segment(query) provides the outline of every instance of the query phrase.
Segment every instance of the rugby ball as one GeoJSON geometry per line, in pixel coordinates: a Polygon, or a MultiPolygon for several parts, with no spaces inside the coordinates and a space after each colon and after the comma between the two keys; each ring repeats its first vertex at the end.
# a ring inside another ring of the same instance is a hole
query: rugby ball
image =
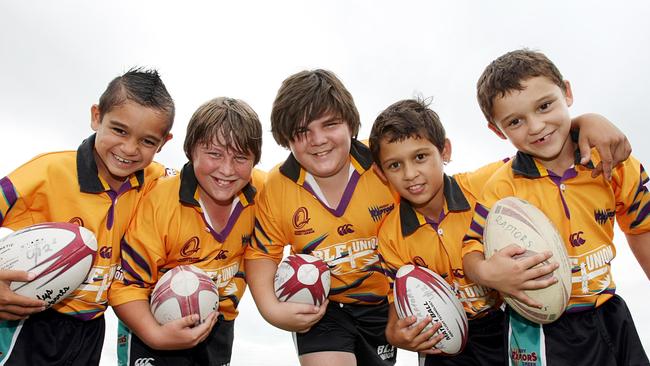
{"type": "Polygon", "coordinates": [[[394,303],[398,317],[402,319],[414,315],[420,323],[428,314],[432,319],[431,324],[426,327],[423,332],[427,330],[436,323],[441,323],[441,327],[434,335],[444,334],[444,338],[436,344],[435,348],[440,349],[444,354],[453,355],[460,353],[466,345],[468,334],[468,322],[465,311],[456,294],[446,281],[440,276],[427,268],[409,264],[400,267],[396,275],[393,289],[394,293],[394,303]]]}
{"type": "Polygon", "coordinates": [[[276,295],[280,301],[319,305],[323,303],[328,296],[330,288],[330,273],[329,268],[325,262],[315,256],[304,254],[288,255],[279,265],[274,278],[274,287],[276,295]]]}
{"type": "Polygon", "coordinates": [[[214,311],[218,310],[219,302],[218,287],[204,271],[192,265],[182,265],[170,269],[161,276],[152,292],[150,300],[151,311],[157,321],[162,324],[194,314],[199,314],[201,323],[214,311]]]}
{"type": "Polygon", "coordinates": [[[28,297],[45,301],[48,308],[64,299],[80,286],[87,277],[92,267],[97,250],[97,242],[95,236],[90,230],[72,223],[56,222],[47,222],[30,226],[14,232],[0,239],[0,270],[21,270],[35,273],[35,278],[28,282],[12,282],[10,286],[11,290],[18,294],[28,297]]]}
{"type": "Polygon", "coordinates": [[[527,250],[521,257],[526,257],[545,251],[551,251],[553,256],[543,264],[556,262],[560,265],[552,274],[559,280],[555,284],[543,289],[524,291],[528,296],[544,305],[541,309],[528,306],[509,296],[504,296],[504,300],[523,317],[533,322],[541,324],[548,324],[558,319],[567,307],[571,294],[571,268],[566,248],[562,239],[554,225],[543,212],[525,200],[515,197],[506,197],[496,202],[491,209],[487,218],[483,236],[485,248],[485,258],[489,258],[497,251],[511,244],[517,244],[527,250]]]}

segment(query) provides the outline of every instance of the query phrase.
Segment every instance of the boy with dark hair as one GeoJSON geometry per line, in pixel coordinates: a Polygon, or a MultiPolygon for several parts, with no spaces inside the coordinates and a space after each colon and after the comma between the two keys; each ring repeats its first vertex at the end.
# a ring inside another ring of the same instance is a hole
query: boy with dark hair
{"type": "Polygon", "coordinates": [[[372,161],[369,149],[355,138],[361,122],[352,97],[334,73],[325,70],[301,71],[284,80],[277,94],[271,116],[272,131],[277,143],[292,150],[287,160],[270,172],[265,188],[258,201],[254,242],[246,253],[247,280],[260,313],[270,323],[282,329],[293,331],[301,365],[394,365],[396,349],[386,341],[384,334],[387,316],[386,296],[388,285],[380,266],[377,250],[377,234],[380,223],[396,204],[394,195],[371,169],[372,161]],[[278,301],[273,289],[273,279],[285,245],[290,245],[292,253],[312,254],[324,260],[330,266],[332,275],[329,302],[318,306],[278,301]]]}
{"type": "MultiPolygon", "coordinates": [[[[97,236],[98,252],[87,280],[69,297],[44,312],[44,302],[32,300],[13,293],[5,282],[0,283],[3,303],[0,309],[0,318],[7,320],[0,322],[0,362],[6,365],[44,365],[48,364],[89,365],[98,364],[104,337],[104,312],[107,306],[107,291],[113,279],[119,259],[119,243],[141,199],[155,180],[165,174],[164,166],[152,162],[153,157],[172,136],[170,132],[174,115],[174,104],[156,70],[132,69],[112,81],[100,99],[100,104],[91,106],[91,127],[96,133],[83,141],[77,151],[52,152],[38,156],[0,180],[0,186],[5,199],[0,201],[0,225],[14,230],[42,222],[73,222],[90,229],[97,236]]],[[[0,271],[0,275],[4,281],[24,281],[32,277],[23,271],[0,271]]]]}
{"type": "MultiPolygon", "coordinates": [[[[465,272],[472,280],[518,298],[531,306],[541,306],[522,292],[531,288],[531,280],[556,268],[555,263],[524,271],[533,265],[527,259],[517,260],[512,257],[525,250],[514,244],[498,252],[488,260],[483,257],[482,231],[489,208],[498,200],[508,196],[517,196],[540,208],[556,226],[565,243],[572,266],[572,294],[567,310],[557,321],[543,326],[528,321],[509,309],[507,313],[507,352],[513,365],[527,359],[526,364],[545,365],[649,365],[648,361],[625,302],[616,294],[610,264],[616,254],[613,242],[614,216],[645,273],[650,277],[650,231],[648,177],[638,160],[631,157],[613,169],[611,181],[601,178],[592,178],[591,170],[601,160],[598,152],[592,151],[592,160],[585,166],[577,164],[576,133],[571,132],[568,108],[573,102],[571,87],[550,60],[541,53],[523,49],[510,52],[493,61],[484,71],[477,84],[478,101],[491,129],[502,139],[509,139],[518,150],[517,155],[493,175],[487,183],[476,205],[474,217],[463,248],[465,272]]],[[[555,282],[555,277],[535,281],[547,286],[555,282]]],[[[550,253],[536,255],[546,260],[550,253]]]]}
{"type": "Polygon", "coordinates": [[[244,101],[220,97],[212,100],[199,107],[189,121],[184,146],[185,153],[189,161],[183,168],[180,175],[159,180],[156,186],[144,199],[122,242],[122,275],[111,287],[109,300],[121,321],[118,334],[118,351],[119,365],[139,365],[144,358],[156,365],[229,365],[234,335],[234,321],[238,313],[237,306],[246,288],[244,277],[243,254],[253,235],[256,192],[263,187],[264,173],[252,170],[261,158],[262,128],[257,115],[244,101]],[[202,324],[197,325],[197,313],[160,326],[150,311],[149,296],[154,286],[163,273],[181,264],[191,264],[205,271],[220,288],[219,317],[212,315],[202,324]]]}
{"type": "Polygon", "coordinates": [[[414,326],[415,318],[397,319],[392,290],[388,294],[390,307],[386,335],[390,343],[400,348],[420,352],[421,356],[426,357],[425,365],[496,365],[504,363],[502,334],[503,314],[499,309],[500,297],[497,292],[469,281],[463,274],[461,250],[463,237],[472,217],[472,207],[485,181],[503,162],[492,163],[472,173],[465,173],[448,176],[444,173],[444,167],[451,159],[451,145],[437,114],[420,100],[402,100],[391,105],[378,116],[373,125],[370,136],[370,146],[377,171],[401,196],[399,207],[387,216],[379,231],[379,251],[386,275],[392,288],[397,271],[402,265],[411,264],[425,267],[439,274],[454,288],[466,311],[469,321],[469,340],[463,352],[453,357],[440,356],[440,351],[432,348],[444,335],[431,338],[438,328],[438,324],[423,333],[423,328],[432,321],[428,318],[414,326]]]}

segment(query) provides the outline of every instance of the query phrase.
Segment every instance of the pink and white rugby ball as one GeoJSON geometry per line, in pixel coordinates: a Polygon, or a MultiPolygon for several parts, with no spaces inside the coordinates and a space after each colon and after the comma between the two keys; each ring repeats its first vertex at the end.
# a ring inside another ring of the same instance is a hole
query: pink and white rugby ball
{"type": "Polygon", "coordinates": [[[527,250],[521,257],[526,257],[545,251],[550,251],[554,254],[546,263],[558,262],[559,266],[553,273],[559,282],[543,289],[525,291],[528,296],[544,305],[541,309],[530,307],[509,296],[504,296],[504,300],[523,317],[533,322],[541,324],[548,324],[558,319],[566,309],[570,298],[572,285],[571,280],[571,268],[566,248],[563,241],[554,225],[543,212],[525,200],[515,197],[507,197],[495,202],[488,215],[483,235],[485,248],[485,258],[489,258],[497,251],[511,244],[517,244],[527,250]]]}
{"type": "Polygon", "coordinates": [[[151,294],[150,303],[152,314],[161,325],[193,314],[199,314],[201,323],[213,312],[217,310],[219,305],[219,298],[218,287],[204,271],[192,265],[181,265],[168,270],[158,281],[151,294]]]}
{"type": "Polygon", "coordinates": [[[280,301],[319,305],[323,303],[328,296],[330,288],[330,273],[329,268],[325,262],[315,256],[304,254],[288,255],[279,265],[274,278],[274,287],[276,295],[280,301]]]}
{"type": "Polygon", "coordinates": [[[394,283],[394,302],[397,314],[400,319],[410,316],[416,316],[418,322],[431,315],[432,321],[423,331],[427,330],[436,323],[441,323],[441,327],[434,335],[443,334],[444,338],[434,347],[441,350],[444,354],[453,355],[460,353],[463,349],[467,341],[468,331],[468,321],[464,309],[453,290],[445,280],[437,274],[427,268],[408,264],[399,268],[394,283]]]}
{"type": "Polygon", "coordinates": [[[45,301],[49,307],[63,300],[81,285],[87,277],[92,267],[97,250],[97,242],[95,236],[90,230],[72,223],[56,222],[47,222],[30,226],[14,232],[0,239],[0,270],[21,270],[35,273],[35,278],[30,282],[12,282],[10,287],[15,293],[28,297],[45,301]]]}

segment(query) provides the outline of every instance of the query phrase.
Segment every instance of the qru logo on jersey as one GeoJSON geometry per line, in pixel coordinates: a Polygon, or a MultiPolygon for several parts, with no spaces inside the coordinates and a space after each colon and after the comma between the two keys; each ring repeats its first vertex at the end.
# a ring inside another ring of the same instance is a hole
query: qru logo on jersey
{"type": "Polygon", "coordinates": [[[134,362],[134,366],[155,366],[153,362],[156,360],[153,358],[139,358],[134,362]]]}

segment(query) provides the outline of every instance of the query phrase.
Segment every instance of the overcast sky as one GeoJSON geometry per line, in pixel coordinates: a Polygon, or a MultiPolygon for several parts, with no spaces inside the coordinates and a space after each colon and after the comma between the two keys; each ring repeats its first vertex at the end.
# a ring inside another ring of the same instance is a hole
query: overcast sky
{"type": "MultiPolygon", "coordinates": [[[[178,168],[184,163],[182,144],[186,124],[192,112],[202,103],[216,96],[229,96],[245,100],[258,112],[265,130],[261,168],[268,169],[283,160],[288,152],[276,146],[270,133],[269,114],[276,91],[285,77],[306,68],[325,68],[336,72],[354,96],[362,118],[361,138],[367,138],[373,120],[382,109],[397,100],[420,95],[433,98],[432,108],[439,113],[453,145],[452,163],[447,167],[448,174],[468,170],[514,153],[510,144],[497,138],[487,129],[475,99],[475,82],[485,66],[501,54],[524,46],[545,52],[572,83],[574,95],[573,116],[586,112],[599,112],[617,123],[633,144],[633,154],[643,162],[650,161],[648,86],[650,82],[650,3],[645,1],[548,1],[540,2],[518,1],[298,1],[106,1],[0,1],[0,177],[37,154],[48,151],[76,149],[81,140],[90,134],[90,109],[111,79],[137,64],[158,68],[178,107],[173,139],[156,158],[159,162],[178,168]]],[[[275,329],[260,318],[248,293],[240,306],[241,313],[237,323],[232,365],[296,365],[297,361],[289,333],[275,329]]],[[[618,231],[614,277],[631,310],[646,349],[650,352],[650,316],[647,312],[648,281],[618,231]]],[[[102,365],[115,365],[115,317],[109,312],[102,365]]],[[[398,355],[398,365],[416,365],[414,355],[402,350],[398,355]]]]}

